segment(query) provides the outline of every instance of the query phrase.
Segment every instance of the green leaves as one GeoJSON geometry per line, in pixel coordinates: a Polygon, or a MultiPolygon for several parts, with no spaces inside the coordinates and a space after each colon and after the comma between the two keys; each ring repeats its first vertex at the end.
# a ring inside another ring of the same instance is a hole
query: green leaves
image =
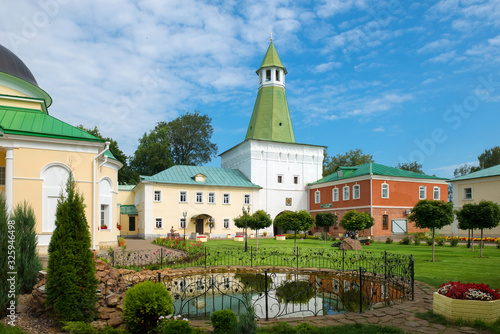
{"type": "Polygon", "coordinates": [[[351,210],[345,214],[340,222],[340,226],[349,231],[361,231],[372,226],[374,221],[373,217],[369,214],[365,212],[359,213],[355,210],[351,210]]]}
{"type": "Polygon", "coordinates": [[[323,165],[323,176],[329,175],[336,171],[339,166],[350,167],[360,165],[366,163],[374,162],[373,155],[364,154],[360,148],[355,150],[351,150],[342,155],[343,154],[338,154],[332,157],[328,156],[326,151],[323,165]]]}
{"type": "Polygon", "coordinates": [[[439,229],[452,223],[454,218],[453,209],[453,204],[450,202],[447,203],[443,201],[431,200],[420,200],[411,211],[411,213],[408,217],[409,220],[415,222],[415,225],[420,228],[435,228],[439,229]]]}

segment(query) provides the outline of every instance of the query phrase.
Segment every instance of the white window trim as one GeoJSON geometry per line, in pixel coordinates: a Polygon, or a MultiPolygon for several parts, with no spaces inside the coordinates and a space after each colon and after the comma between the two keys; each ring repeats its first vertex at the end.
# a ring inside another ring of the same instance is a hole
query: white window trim
{"type": "Polygon", "coordinates": [[[251,194],[244,194],[244,205],[249,205],[253,204],[251,202],[251,194]],[[247,195],[248,197],[248,204],[246,201],[247,195]]]}
{"type": "Polygon", "coordinates": [[[231,219],[227,218],[224,218],[223,221],[223,229],[227,230],[231,229],[231,219]],[[229,222],[228,227],[225,227],[224,224],[226,220],[229,222]]]}
{"type": "Polygon", "coordinates": [[[436,200],[440,200],[440,188],[438,186],[434,186],[433,189],[433,199],[436,200]],[[436,196],[436,191],[437,189],[438,197],[436,198],[435,194],[436,196]]]}
{"type": "Polygon", "coordinates": [[[231,198],[230,193],[224,193],[223,196],[223,205],[230,205],[231,203],[231,198]],[[228,201],[229,202],[225,203],[225,200],[227,194],[228,201]]]}
{"type": "Polygon", "coordinates": [[[461,199],[468,201],[473,200],[473,187],[471,186],[466,186],[468,187],[464,187],[462,192],[462,196],[463,198],[461,199]],[[464,195],[466,194],[465,191],[467,189],[471,189],[471,196],[472,197],[468,198],[464,195]]]}
{"type": "Polygon", "coordinates": [[[319,190],[315,191],[315,197],[314,195],[315,200],[315,204],[317,204],[321,202],[321,195],[319,190]]]}
{"type": "Polygon", "coordinates": [[[277,177],[277,183],[279,184],[283,184],[284,182],[284,176],[282,174],[278,174],[277,177]],[[281,181],[280,183],[280,179],[281,177],[281,181]]]}
{"type": "Polygon", "coordinates": [[[332,202],[340,201],[339,200],[339,188],[336,187],[332,189],[332,202]],[[335,198],[335,192],[337,196],[336,200],[335,198]]]}
{"type": "Polygon", "coordinates": [[[161,217],[155,217],[155,222],[154,229],[163,229],[163,218],[161,217]],[[161,224],[161,227],[157,227],[157,221],[159,220],[161,224]]]}
{"type": "Polygon", "coordinates": [[[427,198],[426,187],[427,186],[419,186],[419,199],[422,200],[427,198]],[[421,197],[421,191],[423,187],[424,193],[424,197],[421,197]]]}
{"type": "Polygon", "coordinates": [[[360,186],[359,184],[355,184],[354,186],[353,184],[353,198],[354,200],[359,199],[360,199],[360,186]],[[359,188],[358,189],[358,195],[356,198],[356,194],[355,187],[359,188]]]}
{"type": "Polygon", "coordinates": [[[189,192],[180,190],[179,193],[179,199],[178,197],[179,203],[188,203],[188,193],[189,192]],[[181,201],[181,194],[184,193],[185,193],[185,201],[181,201]]]}
{"type": "Polygon", "coordinates": [[[179,229],[184,229],[184,227],[182,227],[182,221],[185,220],[186,230],[188,227],[187,218],[181,217],[179,219],[179,229]]]}
{"type": "Polygon", "coordinates": [[[207,202],[209,204],[216,204],[216,193],[214,192],[210,192],[208,193],[207,202]],[[213,197],[214,201],[212,202],[210,202],[210,194],[213,194],[213,197]]]}
{"type": "Polygon", "coordinates": [[[298,175],[294,175],[293,178],[294,185],[295,184],[297,184],[297,186],[300,182],[300,177],[298,175]],[[297,178],[297,183],[295,183],[295,178],[297,178]]]}
{"type": "Polygon", "coordinates": [[[390,198],[389,197],[389,190],[390,188],[388,183],[384,182],[381,186],[381,198],[386,199],[390,198]],[[387,195],[385,198],[384,195],[384,186],[387,186],[387,195]]]}
{"type": "Polygon", "coordinates": [[[162,202],[162,191],[160,190],[154,190],[153,198],[154,202],[162,202]],[[156,194],[159,193],[159,198],[160,199],[156,200],[156,194]]]}
{"type": "Polygon", "coordinates": [[[195,204],[203,204],[204,202],[204,196],[203,192],[201,192],[197,191],[196,193],[195,191],[195,204]],[[201,194],[201,201],[198,201],[198,194],[201,194]]]}
{"type": "Polygon", "coordinates": [[[346,201],[350,199],[350,192],[349,185],[348,187],[347,185],[343,187],[343,200],[346,201]],[[347,190],[347,197],[346,195],[346,191],[344,190],[347,190]]]}

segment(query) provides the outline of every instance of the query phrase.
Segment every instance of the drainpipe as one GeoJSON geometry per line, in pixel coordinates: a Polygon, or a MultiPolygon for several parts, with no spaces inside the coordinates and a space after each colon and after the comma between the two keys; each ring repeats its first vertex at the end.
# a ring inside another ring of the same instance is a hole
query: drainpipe
{"type": "MultiPolygon", "coordinates": [[[[372,183],[373,177],[372,168],[372,164],[371,162],[369,166],[370,178],[370,216],[374,217],[373,216],[373,190],[372,183]]],[[[370,229],[370,233],[373,237],[373,225],[370,229]]]]}
{"type": "MultiPolygon", "coordinates": [[[[105,146],[104,150],[94,157],[93,160],[92,188],[93,196],[92,214],[93,236],[92,247],[95,252],[96,246],[96,234],[97,236],[96,227],[96,174],[96,162],[105,152],[109,150],[109,148],[110,142],[105,142],[105,146]]],[[[100,165],[99,167],[99,168],[103,165],[100,165]]]]}

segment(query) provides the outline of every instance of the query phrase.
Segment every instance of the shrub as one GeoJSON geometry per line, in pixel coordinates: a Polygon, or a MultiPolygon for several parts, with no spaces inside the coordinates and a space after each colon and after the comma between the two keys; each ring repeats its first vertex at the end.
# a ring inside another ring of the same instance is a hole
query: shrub
{"type": "Polygon", "coordinates": [[[415,235],[414,236],[414,240],[413,240],[415,245],[418,245],[416,246],[420,245],[421,241],[421,240],[418,234],[417,234],[415,235]]]}
{"type": "Polygon", "coordinates": [[[212,313],[210,320],[214,329],[214,333],[224,334],[227,333],[234,333],[236,328],[237,322],[237,317],[233,311],[229,310],[220,310],[212,313]]]}
{"type": "Polygon", "coordinates": [[[439,246],[444,246],[445,240],[446,240],[445,237],[439,236],[437,237],[435,237],[436,243],[439,246]]]}
{"type": "Polygon", "coordinates": [[[158,321],[161,316],[167,316],[173,312],[173,302],[169,292],[163,284],[146,281],[136,285],[127,291],[124,301],[123,312],[123,317],[132,333],[144,333],[152,331],[157,325],[158,321]]]}
{"type": "Polygon", "coordinates": [[[480,300],[487,301],[496,300],[500,299],[500,295],[498,289],[492,290],[488,285],[482,284],[467,283],[467,284],[462,283],[458,282],[449,282],[441,285],[438,291],[439,294],[444,295],[448,297],[453,299],[474,300],[480,300]]]}
{"type": "Polygon", "coordinates": [[[458,237],[453,237],[449,239],[450,245],[452,247],[456,247],[458,245],[459,239],[458,237]]]}
{"type": "Polygon", "coordinates": [[[328,234],[324,232],[321,232],[321,237],[320,235],[319,239],[325,241],[330,241],[332,240],[332,236],[331,236],[328,234]]]}
{"type": "Polygon", "coordinates": [[[385,242],[387,244],[392,244],[393,243],[393,239],[390,237],[388,237],[385,242]]]}
{"type": "Polygon", "coordinates": [[[69,322],[65,322],[62,328],[62,330],[66,331],[72,334],[96,334],[99,332],[95,329],[94,329],[90,323],[87,323],[80,321],[73,322],[71,321],[69,322]]]}
{"type": "Polygon", "coordinates": [[[410,245],[411,241],[410,237],[408,235],[404,235],[406,236],[399,242],[402,245],[410,245]]]}
{"type": "Polygon", "coordinates": [[[126,332],[125,331],[118,328],[114,328],[110,326],[106,326],[101,332],[103,334],[126,334],[126,332]]]}
{"type": "Polygon", "coordinates": [[[428,246],[432,246],[433,245],[433,241],[432,238],[428,238],[426,239],[426,243],[428,246]]]}
{"type": "Polygon", "coordinates": [[[251,301],[247,301],[247,308],[245,312],[240,312],[239,316],[236,333],[240,334],[253,334],[257,333],[257,324],[253,307],[251,301]]]}
{"type": "Polygon", "coordinates": [[[3,334],[29,334],[17,327],[15,327],[8,325],[4,325],[1,321],[0,324],[0,333],[3,334]]]}
{"type": "Polygon", "coordinates": [[[164,321],[160,327],[160,333],[165,334],[176,334],[180,333],[185,334],[192,334],[193,330],[190,326],[188,321],[180,319],[175,318],[173,319],[169,319],[168,321],[164,321]]]}
{"type": "Polygon", "coordinates": [[[13,215],[13,220],[15,221],[16,241],[17,245],[16,250],[17,255],[16,259],[17,279],[19,283],[19,293],[24,294],[31,293],[33,287],[37,282],[37,277],[38,271],[42,269],[42,267],[39,261],[38,254],[36,249],[37,245],[37,237],[35,229],[35,216],[33,208],[26,202],[15,207],[13,215]]]}
{"type": "Polygon", "coordinates": [[[76,191],[76,185],[71,172],[66,185],[66,196],[61,196],[57,203],[55,227],[48,249],[49,256],[46,287],[47,297],[46,302],[53,307],[60,321],[89,321],[93,320],[96,310],[97,295],[96,291],[97,287],[96,269],[91,248],[91,241],[89,229],[85,214],[85,206],[83,196],[76,191]]]}
{"type": "Polygon", "coordinates": [[[499,250],[500,248],[500,240],[499,240],[495,243],[497,243],[497,246],[496,246],[499,250]]]}
{"type": "Polygon", "coordinates": [[[188,252],[189,256],[193,256],[198,254],[203,251],[203,245],[201,241],[194,242],[187,240],[182,239],[184,238],[158,238],[153,241],[154,245],[155,244],[161,245],[169,248],[181,250],[188,252]]]}

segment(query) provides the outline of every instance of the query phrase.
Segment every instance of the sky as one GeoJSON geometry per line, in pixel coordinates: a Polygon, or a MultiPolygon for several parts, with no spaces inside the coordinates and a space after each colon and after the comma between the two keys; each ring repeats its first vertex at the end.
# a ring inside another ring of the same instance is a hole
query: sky
{"type": "MultiPolygon", "coordinates": [[[[244,140],[258,90],[258,70],[271,38],[286,70],[286,93],[297,143],[327,146],[329,156],[360,148],[365,154],[372,154],[375,162],[389,166],[416,161],[422,165],[426,174],[452,178],[454,169],[463,164],[477,164],[477,157],[487,149],[499,145],[500,103],[500,0],[383,1],[379,0],[267,1],[241,1],[153,0],[135,1],[15,0],[8,3],[0,13],[0,43],[18,55],[31,70],[40,86],[54,98],[49,114],[72,125],[97,126],[104,135],[114,138],[127,155],[133,155],[140,138],[160,121],[170,121],[185,112],[197,110],[211,117],[214,131],[213,139],[220,154],[244,140]]],[[[220,158],[216,157],[207,166],[220,166],[220,158]]]]}

